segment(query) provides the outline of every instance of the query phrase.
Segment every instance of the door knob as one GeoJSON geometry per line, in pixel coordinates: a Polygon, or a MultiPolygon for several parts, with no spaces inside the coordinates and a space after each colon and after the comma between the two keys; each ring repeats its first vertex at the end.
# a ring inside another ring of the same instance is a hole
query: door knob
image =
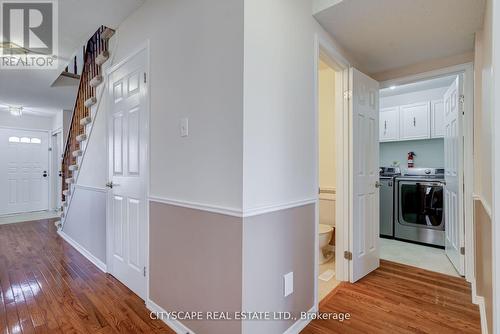
{"type": "Polygon", "coordinates": [[[112,181],[111,182],[107,182],[106,184],[106,188],[107,187],[109,188],[112,189],[114,185],[112,181]]]}
{"type": "Polygon", "coordinates": [[[378,188],[379,188],[383,185],[378,181],[375,182],[375,187],[378,188]]]}

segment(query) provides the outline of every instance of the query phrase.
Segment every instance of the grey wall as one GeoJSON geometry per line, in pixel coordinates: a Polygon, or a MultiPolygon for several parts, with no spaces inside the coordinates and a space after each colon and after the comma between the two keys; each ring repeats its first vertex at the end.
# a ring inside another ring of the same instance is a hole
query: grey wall
{"type": "MultiPolygon", "coordinates": [[[[314,267],[315,237],[314,233],[315,215],[315,204],[303,206],[251,217],[244,218],[243,227],[243,311],[250,312],[254,311],[285,312],[291,312],[296,314],[312,309],[314,302],[314,267]],[[287,297],[283,297],[283,275],[290,272],[294,272],[294,292],[287,297]]],[[[296,321],[257,321],[253,320],[243,322],[243,333],[283,333],[296,321]]]]}
{"type": "MultiPolygon", "coordinates": [[[[242,290],[242,219],[235,217],[199,210],[184,208],[156,202],[150,202],[150,299],[166,311],[236,312],[241,310],[242,290]]],[[[195,320],[181,322],[196,333],[236,334],[241,332],[241,321],[232,321],[195,320]]]]}
{"type": "Polygon", "coordinates": [[[407,167],[407,153],[410,151],[416,152],[416,156],[414,159],[415,167],[444,167],[444,139],[440,138],[438,139],[419,140],[395,142],[380,143],[380,166],[390,166],[394,160],[400,161],[402,169],[407,167]]]}
{"type": "Polygon", "coordinates": [[[64,225],[63,232],[94,256],[106,264],[106,192],[103,190],[94,190],[85,188],[81,188],[77,186],[74,191],[70,209],[64,225]]]}

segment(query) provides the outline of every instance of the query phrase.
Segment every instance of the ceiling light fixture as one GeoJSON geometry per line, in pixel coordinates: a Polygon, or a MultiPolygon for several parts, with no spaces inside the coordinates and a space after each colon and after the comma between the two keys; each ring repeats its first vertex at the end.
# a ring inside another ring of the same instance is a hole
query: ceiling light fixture
{"type": "Polygon", "coordinates": [[[397,87],[394,85],[389,87],[391,88],[389,89],[393,90],[397,87]]]}
{"type": "Polygon", "coordinates": [[[19,107],[9,106],[9,111],[11,115],[18,117],[22,115],[23,107],[19,107]]]}

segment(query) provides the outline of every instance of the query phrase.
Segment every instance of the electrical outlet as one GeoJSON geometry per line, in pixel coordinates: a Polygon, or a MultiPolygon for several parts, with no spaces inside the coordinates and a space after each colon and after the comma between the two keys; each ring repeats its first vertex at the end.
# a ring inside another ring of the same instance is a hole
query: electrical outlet
{"type": "Polygon", "coordinates": [[[289,272],[283,276],[284,284],[284,297],[286,297],[293,293],[293,272],[289,272]]]}

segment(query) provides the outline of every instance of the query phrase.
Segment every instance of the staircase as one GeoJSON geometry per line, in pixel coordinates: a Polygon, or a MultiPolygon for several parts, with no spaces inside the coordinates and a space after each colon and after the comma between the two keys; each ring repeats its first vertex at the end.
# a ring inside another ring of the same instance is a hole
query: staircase
{"type": "MultiPolygon", "coordinates": [[[[63,181],[62,192],[62,207],[61,220],[58,224],[58,228],[61,229],[64,223],[71,201],[74,192],[74,188],[78,178],[78,173],[85,154],[86,144],[90,136],[93,123],[98,107],[98,100],[102,94],[104,87],[103,82],[102,67],[110,57],[108,49],[109,39],[114,35],[114,30],[101,26],[88,41],[85,47],[82,72],[81,72],[77,96],[64,153],[62,164],[62,177],[63,181]]],[[[102,159],[108,159],[104,155],[102,159]]]]}

